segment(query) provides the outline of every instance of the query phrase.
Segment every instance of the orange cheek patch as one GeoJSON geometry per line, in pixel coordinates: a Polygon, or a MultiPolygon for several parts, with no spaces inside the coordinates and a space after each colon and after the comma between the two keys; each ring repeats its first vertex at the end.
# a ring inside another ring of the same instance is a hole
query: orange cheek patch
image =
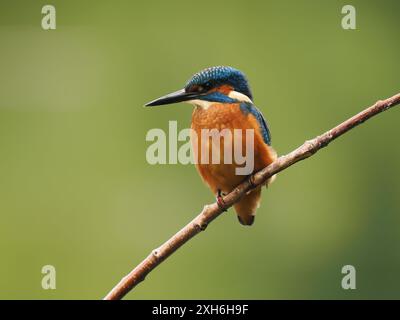
{"type": "Polygon", "coordinates": [[[228,95],[233,89],[233,87],[228,85],[224,85],[220,86],[209,91],[212,92],[219,92],[223,94],[228,95]]]}

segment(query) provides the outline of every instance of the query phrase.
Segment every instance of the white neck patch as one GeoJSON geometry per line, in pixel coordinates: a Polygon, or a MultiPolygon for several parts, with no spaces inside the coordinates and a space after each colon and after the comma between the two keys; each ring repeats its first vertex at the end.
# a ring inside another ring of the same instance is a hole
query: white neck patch
{"type": "Polygon", "coordinates": [[[186,102],[190,104],[191,104],[197,107],[199,107],[206,110],[211,106],[214,102],[204,100],[196,99],[194,100],[190,100],[186,102]]]}
{"type": "Polygon", "coordinates": [[[251,99],[245,95],[239,92],[235,91],[231,91],[228,96],[233,99],[235,99],[241,102],[247,102],[252,103],[251,99]]]}
{"type": "MultiPolygon", "coordinates": [[[[197,99],[193,99],[195,100],[190,100],[186,102],[197,107],[199,107],[206,110],[213,104],[216,102],[197,99]]],[[[250,98],[243,94],[239,92],[235,91],[231,91],[228,95],[229,98],[237,100],[239,102],[245,102],[252,103],[252,101],[250,98]]]]}

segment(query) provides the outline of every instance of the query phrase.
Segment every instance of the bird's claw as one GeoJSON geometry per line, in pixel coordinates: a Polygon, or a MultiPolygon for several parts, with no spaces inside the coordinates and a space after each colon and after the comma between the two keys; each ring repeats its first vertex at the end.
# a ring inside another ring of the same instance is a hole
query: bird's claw
{"type": "Polygon", "coordinates": [[[248,177],[248,181],[249,183],[251,188],[255,188],[256,186],[254,179],[254,177],[255,176],[251,175],[248,177]]]}

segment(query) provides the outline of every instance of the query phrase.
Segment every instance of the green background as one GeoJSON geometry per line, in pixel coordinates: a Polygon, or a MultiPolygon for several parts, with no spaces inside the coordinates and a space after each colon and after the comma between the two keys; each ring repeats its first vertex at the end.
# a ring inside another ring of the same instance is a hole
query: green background
{"type": "MultiPolygon", "coordinates": [[[[161,95],[181,88],[192,74],[208,66],[231,65],[245,72],[250,80],[256,103],[270,122],[273,146],[282,155],[375,102],[399,92],[399,1],[183,1],[146,1],[141,4],[130,1],[50,1],[57,9],[57,30],[41,30],[41,9],[45,1],[1,1],[0,11],[0,298],[47,299],[99,299],[150,252],[195,216],[213,197],[191,165],[149,165],[146,161],[146,132],[153,128],[168,129],[168,120],[177,120],[180,130],[189,126],[192,107],[184,104],[148,109],[143,104],[161,95]],[[344,4],[353,4],[357,11],[357,30],[343,30],[341,9],[344,4]],[[57,290],[43,290],[41,269],[45,264],[55,265],[57,272],[57,290]]],[[[158,268],[126,298],[133,299],[163,298],[306,299],[400,298],[400,163],[399,132],[400,110],[396,108],[375,118],[344,136],[312,158],[296,165],[282,173],[268,191],[264,191],[262,205],[252,228],[241,227],[232,210],[212,223],[206,231],[191,241],[158,268]],[[357,269],[357,290],[343,290],[341,268],[349,263],[357,269]]]]}

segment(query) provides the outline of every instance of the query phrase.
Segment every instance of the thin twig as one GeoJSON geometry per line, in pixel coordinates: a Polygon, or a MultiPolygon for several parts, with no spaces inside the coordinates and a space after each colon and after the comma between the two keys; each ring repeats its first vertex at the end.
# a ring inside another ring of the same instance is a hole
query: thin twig
{"type": "MultiPolygon", "coordinates": [[[[376,102],[375,104],[323,134],[311,140],[307,141],[302,145],[288,154],[280,157],[267,167],[256,173],[249,179],[240,184],[231,192],[222,198],[228,208],[238,202],[243,195],[250,190],[262,184],[270,177],[294,164],[311,156],[334,140],[350,130],[374,116],[400,103],[400,93],[390,98],[376,102]]],[[[147,275],[163,261],[193,237],[205,229],[209,223],[215,219],[223,212],[220,208],[217,203],[205,206],[200,214],[163,244],[156,249],[113,288],[104,299],[107,300],[117,300],[122,298],[139,283],[144,280],[147,275]]]]}

